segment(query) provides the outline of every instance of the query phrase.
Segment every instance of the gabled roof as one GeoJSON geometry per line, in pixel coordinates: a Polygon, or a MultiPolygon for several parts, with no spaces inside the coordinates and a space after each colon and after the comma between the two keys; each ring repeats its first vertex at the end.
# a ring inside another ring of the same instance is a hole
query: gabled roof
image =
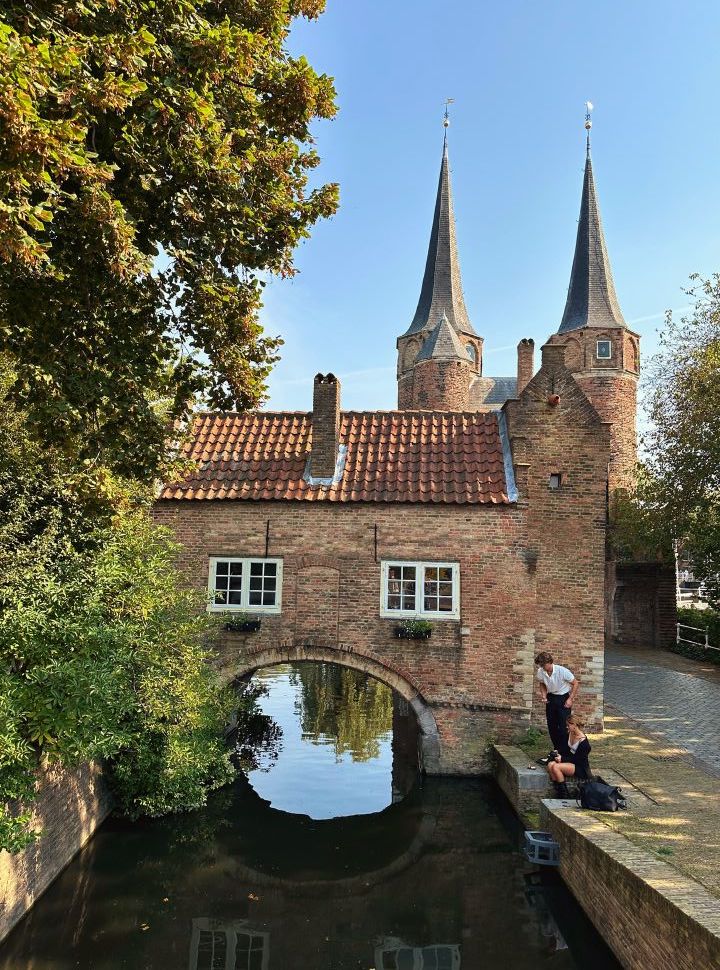
{"type": "Polygon", "coordinates": [[[446,314],[444,313],[434,329],[426,340],[416,359],[416,362],[433,359],[460,359],[464,361],[469,360],[468,355],[457,334],[448,321],[446,314]]]}
{"type": "Polygon", "coordinates": [[[503,440],[497,414],[470,412],[395,411],[387,412],[342,412],[339,445],[346,449],[341,473],[335,485],[310,485],[307,470],[312,438],[312,415],[303,413],[206,413],[197,415],[183,450],[184,457],[196,462],[198,467],[181,482],[167,484],[161,492],[160,499],[197,500],[255,500],[480,504],[507,504],[515,499],[512,475],[506,436],[503,440]]]}
{"type": "Polygon", "coordinates": [[[471,403],[477,405],[500,407],[509,399],[517,397],[517,377],[477,377],[471,385],[471,403]]]}
{"type": "Polygon", "coordinates": [[[444,311],[452,327],[459,333],[476,334],[470,322],[464,300],[457,247],[446,137],[444,145],[434,216],[426,264],[419,301],[412,321],[405,335],[419,332],[434,324],[444,311]]]}
{"type": "Polygon", "coordinates": [[[594,182],[592,163],[588,146],[580,214],[572,269],[566,305],[558,332],[562,333],[583,327],[609,328],[626,326],[617,298],[604,236],[594,182]]]}

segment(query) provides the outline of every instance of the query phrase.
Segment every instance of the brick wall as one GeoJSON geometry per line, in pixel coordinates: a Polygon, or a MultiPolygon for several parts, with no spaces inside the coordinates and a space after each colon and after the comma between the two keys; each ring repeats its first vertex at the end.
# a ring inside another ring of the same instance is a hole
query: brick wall
{"type": "Polygon", "coordinates": [[[675,641],[677,616],[674,569],[657,562],[629,562],[615,564],[613,588],[608,591],[611,605],[610,636],[614,642],[626,645],[642,645],[660,647],[667,647],[675,641]]]}
{"type": "Polygon", "coordinates": [[[637,460],[636,425],[637,413],[637,384],[640,362],[639,338],[637,334],[623,329],[605,330],[590,327],[553,335],[550,339],[551,344],[566,346],[566,364],[604,421],[612,422],[609,479],[610,490],[633,488],[635,480],[635,468],[637,460]],[[609,340],[611,344],[611,358],[597,359],[597,340],[609,340]]]}
{"type": "Polygon", "coordinates": [[[529,713],[525,698],[533,670],[525,655],[534,610],[517,608],[519,602],[534,603],[534,578],[524,555],[524,514],[515,507],[398,505],[392,504],[332,504],[206,501],[193,503],[164,501],[156,505],[156,520],[171,527],[183,545],[181,565],[195,587],[207,588],[209,555],[264,556],[267,524],[269,528],[268,556],[283,557],[282,614],[263,617],[261,632],[252,635],[226,634],[219,647],[223,665],[249,640],[253,650],[289,643],[341,646],[342,650],[374,659],[415,686],[433,710],[443,746],[443,772],[471,772],[486,767],[486,736],[499,731],[505,738],[529,713]],[[393,633],[398,620],[379,617],[381,559],[456,561],[461,565],[460,620],[436,620],[430,641],[399,640],[393,633]]]}
{"type": "MultiPolygon", "coordinates": [[[[574,672],[581,684],[577,712],[586,719],[586,727],[592,731],[602,730],[604,630],[604,576],[606,509],[606,478],[609,432],[563,365],[564,347],[547,344],[543,349],[543,365],[517,401],[508,402],[505,407],[514,454],[522,458],[519,478],[522,486],[521,498],[527,505],[527,551],[532,558],[536,589],[534,642],[527,645],[527,656],[544,649],[574,672]],[[560,475],[560,487],[550,487],[550,475],[560,475]]],[[[535,720],[544,724],[544,709],[535,698],[535,720]]]]}
{"type": "Polygon", "coordinates": [[[541,824],[560,844],[560,872],[565,882],[626,970],[704,970],[720,966],[720,921],[717,898],[678,871],[633,844],[589,813],[571,809],[556,809],[544,802],[541,809],[541,824]]]}
{"type": "Polygon", "coordinates": [[[413,377],[413,409],[448,410],[460,411],[469,409],[469,392],[472,369],[469,361],[431,359],[422,361],[415,365],[413,377]]]}
{"type": "Polygon", "coordinates": [[[111,800],[98,765],[90,764],[71,771],[53,767],[40,773],[38,800],[34,803],[33,828],[42,829],[43,835],[37,842],[16,855],[0,850],[0,940],[4,939],[12,929],[89,839],[111,810],[111,800]]]}
{"type": "Polygon", "coordinates": [[[637,461],[637,440],[636,423],[637,401],[637,380],[633,375],[619,374],[611,378],[592,375],[576,375],[576,379],[603,419],[612,422],[609,482],[611,493],[617,489],[631,489],[636,481],[635,469],[637,461]]]}

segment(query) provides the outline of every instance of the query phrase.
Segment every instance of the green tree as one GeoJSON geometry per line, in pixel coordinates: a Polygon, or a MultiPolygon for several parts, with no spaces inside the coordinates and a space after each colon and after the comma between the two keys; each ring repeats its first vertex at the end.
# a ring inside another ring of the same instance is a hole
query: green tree
{"type": "MultiPolygon", "coordinates": [[[[33,798],[35,772],[41,760],[71,766],[93,759],[103,758],[121,807],[128,815],[157,814],[203,805],[209,791],[234,777],[222,731],[236,698],[219,684],[210,662],[210,649],[203,645],[213,630],[200,597],[183,585],[176,567],[177,545],[149,520],[149,496],[111,479],[102,471],[77,470],[62,453],[40,449],[29,434],[23,417],[2,393],[15,379],[9,368],[0,368],[0,802],[33,798]]],[[[0,807],[0,847],[19,849],[30,837],[27,813],[17,817],[0,807]]]]}
{"type": "Polygon", "coordinates": [[[317,17],[324,0],[6,0],[0,13],[0,346],[17,360],[12,397],[25,412],[37,439],[93,463],[101,461],[118,474],[149,480],[162,464],[167,420],[181,418],[199,394],[214,408],[246,408],[260,401],[280,340],[263,336],[257,317],[265,272],[291,276],[293,251],[317,220],[336,211],[337,186],[307,186],[319,158],[312,147],[311,123],[335,113],[332,81],[286,51],[286,40],[294,16],[317,17]]]}
{"type": "Polygon", "coordinates": [[[693,560],[697,575],[708,580],[714,600],[720,600],[716,579],[720,572],[720,274],[709,279],[693,278],[694,286],[689,292],[694,301],[692,313],[677,320],[668,313],[659,354],[651,364],[649,379],[649,407],[651,426],[644,443],[647,453],[647,481],[640,497],[644,514],[652,520],[649,527],[664,538],[664,548],[668,549],[670,536],[679,540],[693,560]]]}

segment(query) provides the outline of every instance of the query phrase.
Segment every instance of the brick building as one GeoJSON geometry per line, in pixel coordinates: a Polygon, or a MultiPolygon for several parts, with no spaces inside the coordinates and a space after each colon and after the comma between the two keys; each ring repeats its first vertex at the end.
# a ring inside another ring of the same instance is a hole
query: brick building
{"type": "Polygon", "coordinates": [[[592,731],[602,725],[607,489],[628,484],[635,458],[635,404],[640,338],[626,326],[616,297],[601,224],[588,148],[577,240],[566,307],[558,331],[546,341],[536,373],[531,339],[519,343],[517,377],[493,378],[483,374],[483,342],[470,321],[463,295],[456,240],[446,139],[428,253],[418,306],[409,328],[398,338],[398,410],[342,412],[340,382],[331,374],[315,377],[312,413],[198,413],[184,450],[197,467],[185,480],[165,485],[156,506],[156,518],[173,529],[183,545],[181,565],[193,584],[208,591],[212,609],[261,618],[259,632],[228,632],[218,645],[219,662],[230,677],[290,659],[328,660],[365,670],[394,687],[414,708],[420,726],[424,766],[433,773],[472,773],[485,769],[488,738],[507,739],[542,716],[534,696],[534,653],[549,648],[575,671],[581,682],[579,708],[592,731]],[[396,634],[403,620],[420,618],[433,625],[430,639],[407,639],[396,634]]]}

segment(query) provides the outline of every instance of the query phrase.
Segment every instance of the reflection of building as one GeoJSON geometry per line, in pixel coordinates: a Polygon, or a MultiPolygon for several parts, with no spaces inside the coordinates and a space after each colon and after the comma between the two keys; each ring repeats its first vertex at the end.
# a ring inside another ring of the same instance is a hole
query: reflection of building
{"type": "Polygon", "coordinates": [[[269,966],[269,933],[256,931],[250,928],[247,920],[226,921],[203,918],[195,918],[192,922],[192,930],[189,965],[189,970],[266,970],[269,966]]]}
{"type": "Polygon", "coordinates": [[[543,346],[541,368],[535,373],[533,340],[524,339],[518,347],[517,380],[483,375],[483,341],[473,327],[463,297],[445,145],[421,296],[410,326],[398,339],[398,410],[341,412],[339,381],[332,374],[315,376],[312,413],[201,414],[196,417],[185,451],[197,468],[185,481],[166,486],[156,507],[156,519],[174,529],[184,546],[182,564],[198,588],[207,588],[215,610],[243,610],[263,618],[260,633],[227,637],[221,655],[229,673],[247,673],[259,667],[294,659],[336,660],[385,680],[413,705],[418,716],[425,769],[434,773],[473,773],[487,768],[484,737],[507,739],[530,722],[534,704],[533,656],[541,649],[553,650],[581,679],[580,711],[591,729],[600,728],[602,717],[607,489],[628,484],[635,459],[635,395],[639,369],[639,338],[625,324],[615,293],[588,151],[570,287],[560,325],[543,346]],[[396,636],[398,622],[422,618],[433,624],[430,641],[396,636]]]}
{"type": "Polygon", "coordinates": [[[390,938],[383,940],[375,949],[375,970],[459,970],[461,965],[460,946],[452,944],[442,944],[419,947],[408,946],[399,940],[390,938]]]}

